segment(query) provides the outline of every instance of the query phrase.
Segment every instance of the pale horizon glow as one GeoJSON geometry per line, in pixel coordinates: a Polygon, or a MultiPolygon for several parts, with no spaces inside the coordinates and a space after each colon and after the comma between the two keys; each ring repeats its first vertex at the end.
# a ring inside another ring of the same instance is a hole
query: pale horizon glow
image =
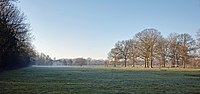
{"type": "Polygon", "coordinates": [[[134,35],[139,32],[146,28],[154,28],[160,31],[162,35],[166,37],[171,33],[177,32],[178,33],[190,33],[195,39],[195,33],[200,27],[200,0],[58,0],[60,1],[52,0],[21,0],[17,4],[27,17],[27,21],[31,24],[31,32],[34,37],[33,43],[35,47],[38,52],[42,52],[46,54],[51,56],[52,58],[56,57],[57,59],[64,58],[76,58],[81,57],[86,58],[90,57],[96,59],[107,59],[107,54],[117,41],[133,38],[134,35]]]}

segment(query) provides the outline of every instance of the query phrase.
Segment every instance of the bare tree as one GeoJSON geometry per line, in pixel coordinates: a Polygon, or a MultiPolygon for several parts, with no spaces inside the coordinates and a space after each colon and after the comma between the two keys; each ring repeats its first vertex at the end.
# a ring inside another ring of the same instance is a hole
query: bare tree
{"type": "Polygon", "coordinates": [[[121,59],[121,54],[119,50],[116,48],[112,48],[110,52],[108,54],[108,59],[111,64],[113,64],[114,67],[116,67],[116,65],[119,61],[120,57],[121,59]]]}
{"type": "Polygon", "coordinates": [[[136,34],[137,41],[138,41],[137,45],[137,49],[141,50],[140,51],[140,55],[145,61],[145,67],[149,67],[149,63],[150,61],[150,65],[151,69],[153,66],[152,66],[154,54],[154,48],[156,43],[159,36],[161,36],[160,33],[159,31],[158,33],[158,30],[151,28],[147,29],[146,29],[136,34]]]}
{"type": "Polygon", "coordinates": [[[176,33],[171,33],[168,38],[168,49],[169,47],[167,56],[170,58],[172,66],[171,64],[171,68],[172,67],[178,66],[180,60],[180,56],[178,50],[180,46],[178,46],[178,34],[176,33]]]}
{"type": "Polygon", "coordinates": [[[130,41],[128,40],[124,40],[122,41],[118,41],[115,45],[115,47],[119,50],[121,55],[122,55],[122,58],[121,58],[124,62],[124,63],[125,68],[127,65],[127,61],[129,57],[129,49],[130,51],[129,47],[130,49],[129,44],[130,41]]]}
{"type": "Polygon", "coordinates": [[[179,34],[178,37],[178,44],[179,48],[178,51],[182,62],[181,66],[182,65],[184,69],[186,67],[186,63],[190,57],[189,54],[190,51],[194,50],[194,46],[192,46],[196,44],[195,43],[194,39],[191,37],[192,36],[186,33],[182,34],[179,34]]]}
{"type": "Polygon", "coordinates": [[[137,58],[138,54],[138,49],[136,47],[137,43],[136,45],[136,40],[132,39],[131,39],[129,40],[128,41],[128,45],[129,49],[128,47],[129,51],[129,60],[132,64],[132,67],[136,66],[135,65],[136,60],[135,59],[137,58]]]}
{"type": "Polygon", "coordinates": [[[167,55],[168,43],[167,39],[163,38],[164,37],[159,37],[155,47],[156,49],[155,48],[156,53],[155,51],[156,55],[156,57],[158,60],[160,64],[161,67],[163,65],[164,68],[166,65],[166,59],[167,55]]]}

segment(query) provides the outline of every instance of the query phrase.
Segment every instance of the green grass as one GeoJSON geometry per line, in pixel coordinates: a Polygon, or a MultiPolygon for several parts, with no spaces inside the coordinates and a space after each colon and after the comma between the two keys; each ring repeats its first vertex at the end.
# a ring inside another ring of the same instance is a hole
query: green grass
{"type": "Polygon", "coordinates": [[[184,93],[188,94],[192,93],[200,94],[200,70],[188,69],[148,69],[134,68],[136,69],[130,68],[110,68],[96,67],[94,68],[90,67],[70,68],[66,67],[60,68],[48,68],[31,67],[15,70],[0,73],[0,94],[33,94],[31,93],[40,94],[117,94],[130,94],[147,93],[151,93],[155,94],[158,93],[162,94],[165,93],[184,94],[184,93]]]}

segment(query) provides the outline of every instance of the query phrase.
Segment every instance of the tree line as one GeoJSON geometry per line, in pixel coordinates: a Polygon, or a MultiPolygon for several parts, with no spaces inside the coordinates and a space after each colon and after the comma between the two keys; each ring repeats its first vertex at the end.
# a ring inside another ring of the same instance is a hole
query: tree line
{"type": "Polygon", "coordinates": [[[35,56],[35,51],[31,43],[32,38],[31,35],[30,31],[30,27],[28,23],[26,23],[26,18],[23,12],[20,11],[17,7],[15,3],[18,0],[0,0],[0,71],[4,70],[17,68],[24,67],[30,65],[31,61],[31,58],[35,56]]]}
{"type": "Polygon", "coordinates": [[[38,53],[37,51],[36,55],[33,60],[34,60],[34,61],[33,65],[42,66],[103,66],[105,64],[105,60],[100,59],[96,59],[88,58],[87,59],[83,58],[79,58],[67,59],[68,58],[62,59],[55,59],[57,58],[52,59],[50,56],[43,53],[38,53]]]}
{"type": "Polygon", "coordinates": [[[179,34],[177,33],[172,33],[167,37],[166,38],[162,36],[160,32],[156,29],[152,28],[147,28],[140,32],[136,33],[132,39],[126,40],[118,41],[108,54],[108,56],[109,64],[114,66],[115,67],[117,65],[121,65],[125,67],[128,65],[134,66],[138,64],[144,66],[145,68],[160,67],[184,67],[182,68],[189,67],[200,67],[200,56],[199,52],[200,44],[199,46],[200,40],[200,31],[198,31],[196,35],[196,39],[193,38],[190,34],[186,33],[179,34]]]}

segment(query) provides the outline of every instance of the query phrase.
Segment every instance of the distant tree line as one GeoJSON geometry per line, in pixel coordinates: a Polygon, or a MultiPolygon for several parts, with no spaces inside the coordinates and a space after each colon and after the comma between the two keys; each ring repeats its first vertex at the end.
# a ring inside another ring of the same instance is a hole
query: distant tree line
{"type": "Polygon", "coordinates": [[[160,67],[184,67],[182,68],[189,67],[200,67],[200,56],[199,52],[200,44],[200,31],[198,31],[196,35],[196,39],[195,39],[189,34],[185,33],[181,34],[175,33],[171,33],[167,38],[163,37],[159,31],[153,28],[147,28],[142,31],[137,33],[132,39],[119,41],[116,43],[114,48],[112,48],[108,54],[108,58],[109,62],[108,65],[113,65],[114,67],[117,65],[125,66],[130,65],[134,67],[136,65],[144,66],[145,68],[160,67]]]}
{"type": "Polygon", "coordinates": [[[65,62],[63,64],[67,66],[103,66],[105,64],[105,60],[100,59],[96,59],[88,58],[87,59],[83,58],[76,58],[72,59],[59,59],[63,62],[65,62]]]}
{"type": "Polygon", "coordinates": [[[53,66],[97,66],[101,65],[102,66],[104,65],[106,60],[101,60],[89,58],[85,59],[86,58],[82,58],[66,59],[59,59],[55,60],[57,59],[53,59],[48,55],[43,54],[45,53],[37,53],[35,58],[34,59],[34,64],[32,65],[38,65],[53,66]]]}
{"type": "Polygon", "coordinates": [[[26,66],[30,65],[31,61],[31,58],[35,56],[35,52],[33,47],[31,43],[31,39],[32,40],[29,27],[30,27],[28,23],[24,22],[26,21],[26,18],[24,14],[19,10],[15,4],[15,2],[18,0],[0,0],[0,71],[3,70],[17,68],[26,66]]]}

